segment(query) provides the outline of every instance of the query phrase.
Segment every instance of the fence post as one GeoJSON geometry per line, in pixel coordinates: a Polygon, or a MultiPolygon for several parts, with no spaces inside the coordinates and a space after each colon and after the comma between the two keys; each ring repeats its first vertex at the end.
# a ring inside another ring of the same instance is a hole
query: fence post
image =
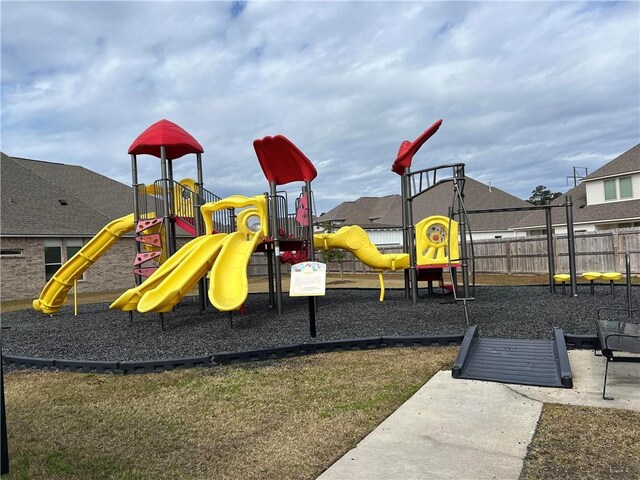
{"type": "Polygon", "coordinates": [[[613,271],[617,272],[621,271],[620,268],[620,261],[619,257],[620,247],[619,243],[620,239],[619,233],[619,229],[616,228],[612,235],[612,247],[614,258],[614,269],[613,271]]]}
{"type": "Polygon", "coordinates": [[[506,261],[507,273],[509,276],[512,272],[511,257],[511,252],[510,247],[511,243],[509,239],[507,239],[505,243],[506,253],[506,261]]]}

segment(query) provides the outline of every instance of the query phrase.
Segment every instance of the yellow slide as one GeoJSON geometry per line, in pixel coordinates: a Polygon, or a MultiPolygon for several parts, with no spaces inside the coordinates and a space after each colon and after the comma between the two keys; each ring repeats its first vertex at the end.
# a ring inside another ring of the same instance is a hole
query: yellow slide
{"type": "Polygon", "coordinates": [[[361,227],[353,225],[340,228],[336,233],[314,234],[314,248],[325,250],[336,248],[344,249],[352,253],[364,264],[376,270],[402,270],[409,267],[409,255],[404,253],[396,254],[382,254],[370,240],[365,231],[361,227]]]}
{"type": "MultiPolygon", "coordinates": [[[[140,289],[144,292],[137,302],[137,310],[142,313],[151,312],[169,312],[194,286],[207,272],[215,261],[221,248],[228,236],[227,234],[215,234],[196,238],[180,249],[188,248],[188,252],[179,260],[173,262],[171,270],[167,269],[158,276],[158,281],[152,279],[153,275],[147,279],[154,282],[149,289],[145,289],[143,284],[140,289]]],[[[160,269],[153,274],[159,273],[160,269]]]]}
{"type": "Polygon", "coordinates": [[[181,248],[164,263],[148,278],[140,285],[126,291],[110,305],[110,308],[126,311],[136,310],[139,301],[145,293],[157,287],[185,258],[196,247],[202,242],[207,240],[207,237],[197,237],[186,244],[181,248]]]}
{"type": "Polygon", "coordinates": [[[48,314],[52,314],[58,311],[65,303],[67,295],[75,280],[80,277],[96,261],[121,237],[134,229],[134,215],[130,214],[111,222],[107,225],[58,270],[45,286],[42,291],[39,298],[33,301],[34,310],[48,314]]]}
{"type": "Polygon", "coordinates": [[[256,247],[264,239],[259,235],[248,236],[243,232],[235,232],[228,235],[224,242],[218,258],[215,262],[211,271],[208,295],[213,306],[221,311],[231,311],[239,309],[247,298],[248,292],[248,278],[247,269],[249,261],[256,247]]]}
{"type": "Polygon", "coordinates": [[[210,273],[210,282],[208,296],[212,304],[220,311],[231,311],[239,309],[247,298],[248,292],[248,280],[247,267],[254,250],[264,239],[268,232],[267,207],[265,195],[258,195],[253,197],[235,196],[213,203],[204,205],[201,209],[207,229],[211,230],[211,213],[226,208],[246,208],[237,215],[237,232],[231,233],[224,240],[219,254],[210,273]]]}

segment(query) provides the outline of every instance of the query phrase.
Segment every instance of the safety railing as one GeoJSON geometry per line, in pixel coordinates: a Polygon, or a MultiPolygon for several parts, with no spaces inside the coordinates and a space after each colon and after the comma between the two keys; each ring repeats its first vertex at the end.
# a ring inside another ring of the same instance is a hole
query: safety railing
{"type": "MultiPolygon", "coordinates": [[[[200,194],[198,194],[186,186],[174,181],[156,180],[150,190],[146,184],[137,184],[135,190],[139,219],[145,219],[151,217],[176,216],[195,229],[196,206],[218,201],[222,198],[207,190],[202,188],[200,194]]],[[[213,212],[213,227],[217,232],[228,233],[235,231],[235,216],[234,209],[213,212]]]]}

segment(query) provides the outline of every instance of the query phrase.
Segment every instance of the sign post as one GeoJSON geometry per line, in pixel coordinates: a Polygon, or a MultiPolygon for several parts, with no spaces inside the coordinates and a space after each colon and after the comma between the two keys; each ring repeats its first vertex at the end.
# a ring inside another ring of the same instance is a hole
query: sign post
{"type": "Polygon", "coordinates": [[[302,262],[292,266],[291,271],[290,292],[290,296],[307,296],[309,301],[309,313],[310,333],[311,337],[316,338],[316,328],[315,307],[314,296],[325,296],[326,274],[326,264],[319,262],[302,262]]]}

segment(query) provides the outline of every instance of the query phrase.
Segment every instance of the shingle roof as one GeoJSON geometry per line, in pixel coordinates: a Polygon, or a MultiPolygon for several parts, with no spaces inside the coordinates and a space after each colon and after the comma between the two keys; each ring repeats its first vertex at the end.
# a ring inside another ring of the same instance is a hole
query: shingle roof
{"type": "Polygon", "coordinates": [[[393,228],[401,226],[401,219],[388,216],[389,211],[396,208],[400,208],[401,200],[400,195],[390,195],[383,197],[362,197],[354,201],[344,202],[328,212],[320,216],[317,221],[320,223],[325,222],[339,223],[345,225],[358,225],[364,228],[393,228]],[[388,219],[385,221],[380,221],[383,217],[388,219]]]}
{"type": "MultiPolygon", "coordinates": [[[[464,192],[465,206],[467,210],[478,209],[516,207],[524,207],[531,206],[529,203],[495,187],[487,185],[470,177],[466,177],[464,192]]],[[[415,199],[413,207],[414,224],[424,218],[435,215],[442,215],[447,216],[455,198],[452,183],[448,182],[436,186],[415,199]]],[[[469,224],[472,231],[505,231],[512,225],[525,216],[528,212],[504,212],[498,213],[470,215],[469,224]]],[[[401,219],[401,207],[399,206],[388,213],[389,217],[401,219]]],[[[384,217],[381,221],[388,221],[384,217]]]]}
{"type": "Polygon", "coordinates": [[[590,181],[609,176],[640,171],[640,144],[638,144],[593,172],[585,178],[584,177],[583,182],[590,181]]]}
{"type": "MultiPolygon", "coordinates": [[[[343,221],[345,225],[359,225],[365,228],[395,228],[401,226],[401,195],[392,195],[385,197],[364,197],[352,202],[344,202],[320,217],[319,221],[343,221]]],[[[477,209],[532,206],[531,204],[497,188],[486,185],[467,176],[464,193],[465,197],[465,205],[467,209],[477,209]]],[[[447,215],[454,198],[453,187],[451,183],[443,183],[433,188],[414,200],[413,210],[414,222],[433,215],[447,215]]],[[[505,231],[512,225],[525,216],[528,212],[507,212],[505,213],[481,214],[472,216],[469,223],[473,231],[505,231]]]]}
{"type": "Polygon", "coordinates": [[[0,198],[0,234],[7,236],[92,236],[111,220],[132,212],[133,206],[132,191],[130,187],[91,171],[83,167],[11,157],[0,152],[0,177],[1,181],[0,198]]]}
{"type": "MultiPolygon", "coordinates": [[[[627,201],[606,203],[593,205],[587,205],[586,192],[586,182],[613,175],[632,172],[640,170],[640,143],[595,171],[584,179],[582,183],[570,190],[564,195],[553,200],[552,204],[561,204],[565,202],[565,195],[571,195],[573,203],[573,220],[575,224],[612,221],[613,220],[640,220],[640,199],[627,201]]],[[[517,223],[513,228],[522,229],[541,227],[545,225],[544,212],[533,212],[517,223]]],[[[552,212],[552,224],[557,225],[566,225],[566,213],[564,208],[554,208],[552,212]]]]}

